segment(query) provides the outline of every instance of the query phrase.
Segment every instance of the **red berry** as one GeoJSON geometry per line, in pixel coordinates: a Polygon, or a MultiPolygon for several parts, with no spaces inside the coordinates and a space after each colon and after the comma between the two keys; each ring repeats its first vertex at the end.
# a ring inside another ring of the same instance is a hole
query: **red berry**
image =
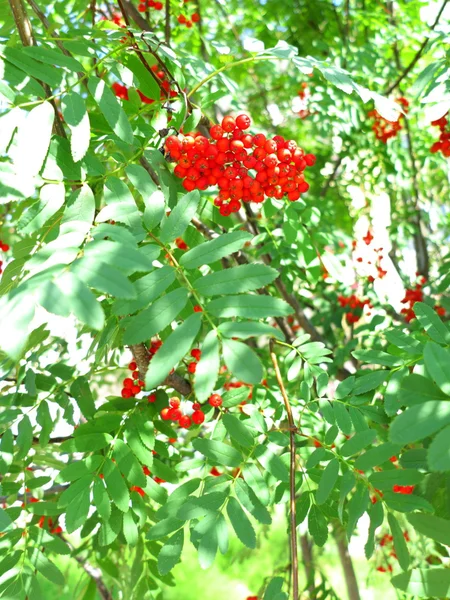
{"type": "Polygon", "coordinates": [[[193,412],[192,416],[192,420],[194,423],[199,425],[203,423],[205,419],[205,417],[204,413],[200,410],[197,410],[193,412]]]}
{"type": "Polygon", "coordinates": [[[199,312],[203,312],[203,310],[201,306],[199,305],[195,305],[193,309],[194,311],[194,312],[198,313],[199,312]]]}
{"type": "Polygon", "coordinates": [[[180,405],[180,399],[177,397],[172,397],[171,399],[170,397],[169,403],[172,408],[178,408],[180,405]]]}
{"type": "Polygon", "coordinates": [[[121,396],[124,398],[131,398],[133,394],[132,393],[131,389],[127,388],[123,388],[121,392],[121,396]]]}
{"type": "Polygon", "coordinates": [[[134,383],[134,381],[130,378],[125,378],[123,381],[123,387],[131,389],[133,387],[134,383]]]}
{"type": "Polygon", "coordinates": [[[166,407],[161,410],[160,415],[163,420],[170,420],[170,416],[169,414],[171,409],[168,407],[166,407]]]}
{"type": "Polygon", "coordinates": [[[156,402],[156,394],[150,394],[148,397],[148,401],[149,403],[153,403],[156,402]]]}
{"type": "Polygon", "coordinates": [[[171,408],[169,411],[168,415],[170,420],[175,421],[175,422],[181,420],[179,419],[183,416],[181,410],[178,408],[171,408]]]}
{"type": "Polygon", "coordinates": [[[199,349],[193,349],[190,354],[195,360],[199,361],[201,357],[201,350],[199,349]]]}
{"type": "Polygon", "coordinates": [[[222,121],[221,126],[224,131],[229,133],[233,131],[236,126],[236,123],[233,117],[229,116],[226,116],[222,121]]]}
{"type": "Polygon", "coordinates": [[[192,407],[194,411],[202,409],[201,408],[201,407],[200,403],[196,403],[198,402],[194,403],[193,403],[192,407]]]}
{"type": "Polygon", "coordinates": [[[237,116],[236,121],[236,126],[241,130],[245,130],[249,128],[251,124],[251,121],[248,115],[244,114],[242,114],[237,116]]]}
{"type": "Polygon", "coordinates": [[[211,395],[208,401],[211,406],[215,407],[219,407],[221,406],[223,401],[222,397],[218,394],[215,394],[211,395]]]}
{"type": "Polygon", "coordinates": [[[192,362],[188,364],[188,369],[189,373],[194,374],[196,371],[197,363],[193,362],[192,362]]]}
{"type": "Polygon", "coordinates": [[[200,21],[200,15],[198,13],[194,13],[193,15],[192,13],[191,19],[193,23],[196,23],[200,21]]]}
{"type": "Polygon", "coordinates": [[[133,385],[131,389],[131,390],[134,396],[135,395],[141,392],[141,387],[138,385],[133,385]]]}
{"type": "Polygon", "coordinates": [[[190,417],[186,415],[183,415],[179,420],[179,426],[186,429],[190,428],[191,424],[192,424],[191,421],[190,417]]]}
{"type": "Polygon", "coordinates": [[[128,368],[129,370],[134,371],[137,369],[137,365],[136,362],[132,361],[129,365],[128,368]]]}

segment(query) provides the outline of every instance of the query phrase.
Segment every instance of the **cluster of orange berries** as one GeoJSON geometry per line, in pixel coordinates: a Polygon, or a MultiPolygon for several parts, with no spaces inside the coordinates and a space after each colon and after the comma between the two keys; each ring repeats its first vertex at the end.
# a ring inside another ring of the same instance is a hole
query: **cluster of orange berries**
{"type": "Polygon", "coordinates": [[[349,296],[339,295],[338,297],[338,301],[341,307],[348,307],[349,310],[345,313],[346,321],[350,324],[354,324],[358,322],[361,318],[364,307],[373,308],[373,307],[369,299],[360,300],[355,294],[353,294],[349,296]]]}
{"type": "MultiPolygon", "coordinates": [[[[368,116],[375,119],[372,128],[376,138],[386,144],[387,140],[393,137],[396,137],[397,133],[403,128],[400,122],[401,116],[397,121],[393,122],[389,121],[383,117],[375,109],[368,112],[368,116]]],[[[397,103],[401,104],[404,108],[405,113],[408,113],[409,102],[403,97],[396,98],[397,103]]]]}
{"type": "MultiPolygon", "coordinates": [[[[381,247],[379,248],[374,248],[373,251],[376,255],[375,265],[377,278],[382,279],[387,275],[387,271],[382,268],[381,263],[383,259],[383,248],[381,247]]],[[[369,228],[366,235],[362,237],[362,241],[368,246],[373,242],[374,237],[369,228]]],[[[373,283],[375,280],[375,276],[369,275],[367,279],[369,283],[373,283]]],[[[352,249],[356,250],[357,245],[357,241],[353,239],[352,244],[352,249]]],[[[363,263],[363,258],[359,256],[355,260],[359,263],[363,263]]],[[[371,260],[367,260],[366,264],[369,265],[373,264],[371,260]]]]}
{"type": "Polygon", "coordinates": [[[137,6],[139,12],[145,12],[149,9],[152,8],[155,10],[159,11],[163,10],[164,6],[162,2],[158,1],[150,0],[141,0],[138,5],[138,8],[137,6]]]}
{"type": "Polygon", "coordinates": [[[264,134],[252,135],[246,132],[252,123],[250,119],[245,113],[234,118],[230,115],[223,118],[221,125],[213,125],[210,130],[211,140],[197,132],[178,136],[172,135],[166,139],[165,149],[177,164],[173,173],[183,180],[183,186],[188,192],[196,189],[203,190],[216,185],[220,191],[214,202],[222,216],[228,216],[241,208],[241,202],[250,202],[261,203],[268,197],[280,199],[286,195],[293,202],[309,189],[309,185],[305,180],[303,172],[307,167],[315,165],[315,155],[305,153],[293,140],[286,140],[280,135],[268,140],[264,134]]]}
{"type": "MultiPolygon", "coordinates": [[[[182,403],[178,397],[175,396],[169,399],[169,406],[162,409],[160,415],[163,420],[169,420],[178,423],[181,428],[188,429],[191,427],[192,423],[200,425],[205,421],[205,415],[201,408],[201,404],[197,402],[192,403],[192,407],[193,411],[191,416],[185,414],[184,415],[180,407],[182,403]]],[[[221,396],[218,394],[212,394],[207,402],[213,407],[217,408],[221,406],[223,401],[221,396]]]]}
{"type": "Polygon", "coordinates": [[[433,144],[430,149],[431,153],[441,152],[446,157],[450,157],[450,131],[445,131],[448,124],[447,114],[439,119],[432,122],[431,125],[439,128],[441,133],[438,141],[433,144]]]}
{"type": "MultiPolygon", "coordinates": [[[[427,281],[425,277],[422,277],[418,283],[412,288],[407,288],[405,291],[405,296],[400,302],[407,305],[399,311],[405,315],[405,321],[409,323],[415,318],[415,314],[413,308],[416,302],[423,302],[424,297],[423,286],[427,281]]],[[[437,304],[433,307],[437,314],[441,317],[445,316],[446,312],[445,308],[437,304]]]]}
{"type": "MultiPolygon", "coordinates": [[[[122,382],[121,396],[126,399],[134,397],[142,391],[145,386],[145,382],[140,379],[140,375],[135,361],[133,361],[128,365],[128,369],[132,372],[132,377],[126,377],[122,382]]],[[[151,360],[155,353],[158,351],[162,344],[161,340],[157,339],[152,341],[148,350],[149,356],[149,360],[151,360]]],[[[150,394],[148,402],[153,402],[156,400],[156,396],[150,394]]]]}
{"type": "MultiPolygon", "coordinates": [[[[392,565],[389,561],[389,556],[397,560],[397,556],[394,550],[393,545],[393,536],[389,534],[384,534],[379,540],[379,547],[383,548],[385,567],[384,565],[380,565],[376,567],[377,571],[384,573],[393,571],[392,565]],[[387,552],[389,554],[386,556],[387,552]]],[[[406,542],[410,541],[409,535],[407,531],[403,531],[403,535],[406,542]]]]}
{"type": "Polygon", "coordinates": [[[199,13],[193,13],[190,19],[188,19],[185,15],[181,14],[177,17],[177,20],[179,24],[184,25],[188,28],[190,28],[194,25],[192,24],[200,22],[200,17],[199,13]]]}
{"type": "MultiPolygon", "coordinates": [[[[9,245],[0,240],[0,250],[4,252],[5,252],[9,251],[10,247],[9,245]]],[[[3,262],[4,261],[0,260],[0,275],[3,271],[3,262]]]]}

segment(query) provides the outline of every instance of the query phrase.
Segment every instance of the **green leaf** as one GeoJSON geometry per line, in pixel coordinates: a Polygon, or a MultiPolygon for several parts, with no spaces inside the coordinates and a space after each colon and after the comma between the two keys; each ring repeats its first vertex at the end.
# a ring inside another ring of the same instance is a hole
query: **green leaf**
{"type": "Polygon", "coordinates": [[[283,461],[267,447],[263,445],[259,445],[254,449],[254,454],[260,464],[274,477],[278,480],[287,483],[289,482],[289,473],[288,469],[283,461]]]}
{"type": "Polygon", "coordinates": [[[76,189],[69,197],[65,204],[64,213],[61,220],[60,229],[60,233],[64,235],[73,232],[79,233],[80,237],[80,244],[84,239],[85,234],[90,230],[95,214],[95,199],[92,190],[88,185],[83,184],[80,188],[76,189]]]}
{"type": "Polygon", "coordinates": [[[146,484],[146,477],[144,474],[141,466],[132,453],[131,449],[120,439],[115,439],[114,446],[113,456],[119,469],[131,485],[135,485],[143,488],[146,484]]]}
{"type": "Polygon", "coordinates": [[[106,546],[112,544],[117,537],[121,531],[123,522],[123,514],[116,507],[112,507],[111,516],[109,520],[103,522],[99,530],[98,538],[100,546],[106,546]]]}
{"type": "Polygon", "coordinates": [[[376,431],[369,429],[357,433],[343,444],[340,451],[343,456],[351,456],[359,452],[367,446],[373,443],[376,436],[376,431]]]}
{"type": "Polygon", "coordinates": [[[83,159],[88,149],[90,141],[90,123],[88,114],[84,100],[79,94],[72,92],[63,96],[61,104],[63,117],[71,132],[70,144],[72,157],[75,163],[83,159]]]}
{"type": "Polygon", "coordinates": [[[401,406],[399,394],[402,381],[409,371],[406,367],[392,373],[388,381],[384,395],[384,407],[386,414],[390,417],[396,415],[401,406]]]}
{"type": "MultiPolygon", "coordinates": [[[[127,246],[122,243],[118,243],[107,240],[98,240],[87,244],[84,249],[86,257],[92,257],[102,262],[106,262],[114,265],[114,267],[123,271],[128,275],[137,272],[148,272],[153,270],[152,261],[159,257],[160,249],[158,246],[150,245],[146,245],[144,249],[138,249],[127,246]]],[[[110,226],[114,229],[121,229],[116,226],[110,226]]]]}
{"type": "Polygon", "coordinates": [[[250,549],[254,549],[256,546],[256,537],[255,532],[251,523],[238,501],[234,497],[230,497],[227,506],[227,513],[233,528],[237,536],[242,543],[250,549]]]}
{"type": "Polygon", "coordinates": [[[200,195],[197,189],[195,190],[183,196],[183,197],[177,204],[163,224],[161,228],[160,239],[163,244],[170,243],[178,237],[182,236],[188,225],[195,214],[200,200],[200,195]]]}
{"type": "Polygon", "coordinates": [[[391,582],[396,588],[414,596],[421,598],[447,598],[450,594],[450,569],[446,568],[426,568],[424,569],[414,569],[392,577],[391,582]]]}
{"type": "Polygon", "coordinates": [[[319,505],[325,503],[336,484],[338,478],[339,472],[339,461],[335,458],[329,462],[322,474],[318,487],[316,494],[316,503],[319,505]]]}
{"type": "Polygon", "coordinates": [[[74,380],[70,388],[70,394],[76,401],[82,414],[87,418],[92,417],[95,412],[95,405],[91,390],[90,389],[88,380],[85,377],[81,376],[74,380]]]}
{"type": "Polygon", "coordinates": [[[184,543],[184,534],[183,529],[181,529],[171,537],[164,545],[161,549],[158,555],[158,571],[163,576],[170,572],[177,563],[179,562],[184,543]]]}
{"type": "Polygon", "coordinates": [[[0,532],[6,531],[12,524],[11,518],[9,516],[2,507],[1,509],[0,507],[0,532]]]}
{"type": "Polygon", "coordinates": [[[47,579],[54,584],[58,586],[65,586],[65,580],[64,576],[56,565],[47,558],[37,547],[28,550],[30,561],[36,570],[47,579]]]}
{"type": "Polygon", "coordinates": [[[194,314],[187,318],[185,322],[175,329],[169,336],[153,358],[146,376],[146,389],[152,389],[159,385],[181,359],[185,356],[192,346],[199,332],[201,323],[201,314],[194,314]]]}
{"type": "Polygon", "coordinates": [[[104,472],[104,479],[108,493],[117,508],[123,512],[128,512],[130,499],[129,492],[125,482],[119,470],[114,463],[109,460],[105,465],[104,472]]]}
{"type": "Polygon", "coordinates": [[[370,524],[368,534],[368,538],[364,548],[365,552],[365,555],[367,559],[371,558],[375,549],[375,533],[377,528],[381,526],[384,520],[384,511],[383,506],[381,502],[375,502],[369,508],[368,512],[370,520],[370,524]]]}
{"type": "Polygon", "coordinates": [[[96,222],[99,223],[111,220],[117,221],[128,226],[135,235],[139,236],[139,239],[143,238],[145,233],[142,226],[141,219],[141,215],[138,209],[135,201],[127,185],[117,177],[110,176],[106,179],[104,190],[104,198],[106,206],[102,208],[96,217],[96,222]]]}
{"type": "Polygon", "coordinates": [[[222,418],[222,421],[227,431],[232,439],[237,443],[243,446],[248,448],[254,445],[254,438],[250,431],[242,421],[237,417],[229,413],[225,413],[222,418]]]}
{"type": "Polygon", "coordinates": [[[241,231],[236,231],[223,234],[209,241],[205,242],[186,252],[180,259],[180,264],[188,269],[194,269],[200,266],[213,263],[241,249],[248,240],[249,242],[252,238],[251,234],[241,231]]]}
{"type": "Polygon", "coordinates": [[[197,365],[195,376],[194,387],[196,396],[199,402],[204,402],[214,391],[218,376],[220,367],[219,342],[217,336],[217,332],[214,330],[208,333],[205,338],[201,348],[201,358],[197,365]]]}
{"type": "Polygon", "coordinates": [[[29,417],[25,414],[19,423],[18,428],[18,432],[16,440],[16,445],[18,449],[16,452],[16,458],[20,460],[26,457],[32,445],[33,439],[33,428],[30,421],[29,417]]]}
{"type": "Polygon", "coordinates": [[[124,333],[124,343],[129,344],[136,344],[149,339],[170,325],[176,318],[187,303],[188,295],[187,291],[183,288],[179,288],[170,292],[153,303],[146,309],[142,311],[137,315],[129,318],[125,321],[126,325],[124,333]]]}
{"type": "Polygon", "coordinates": [[[78,495],[71,501],[66,510],[65,521],[66,529],[68,533],[72,533],[81,527],[85,522],[88,516],[91,505],[90,502],[90,487],[84,487],[78,495]]]}
{"type": "Polygon", "coordinates": [[[259,358],[255,352],[246,344],[232,340],[227,339],[223,339],[222,345],[224,361],[228,369],[237,379],[246,383],[259,384],[263,377],[263,368],[259,358]]]}
{"type": "Polygon", "coordinates": [[[132,511],[127,512],[129,513],[124,514],[123,519],[123,533],[126,541],[128,545],[132,547],[136,545],[138,541],[139,537],[139,533],[138,528],[134,520],[132,511]]]}
{"type": "Polygon", "coordinates": [[[422,302],[415,302],[413,310],[417,318],[422,326],[431,338],[436,342],[440,344],[446,344],[450,343],[450,332],[441,320],[433,308],[422,302]]]}
{"type": "Polygon", "coordinates": [[[81,258],[73,263],[72,272],[76,274],[79,278],[86,282],[90,287],[117,298],[135,298],[135,291],[133,286],[126,276],[120,271],[105,263],[98,262],[92,258],[81,258]]]}
{"type": "Polygon", "coordinates": [[[438,542],[447,546],[450,546],[450,521],[434,515],[419,513],[408,515],[407,519],[417,532],[426,536],[438,542]]]}
{"type": "Polygon", "coordinates": [[[287,600],[287,596],[282,591],[284,583],[284,579],[281,577],[276,577],[271,580],[266,589],[264,595],[263,600],[287,600]]]}
{"type": "Polygon", "coordinates": [[[396,518],[392,513],[388,512],[388,520],[389,524],[393,537],[394,549],[401,567],[405,572],[408,568],[410,563],[410,556],[402,530],[396,518]]]}
{"type": "Polygon", "coordinates": [[[450,446],[449,442],[450,436],[450,426],[446,426],[442,431],[440,431],[429,446],[427,455],[428,463],[430,470],[439,472],[450,471],[450,446]]]}
{"type": "Polygon", "coordinates": [[[166,266],[154,271],[146,275],[135,281],[132,285],[134,289],[134,300],[117,300],[113,305],[113,312],[117,315],[125,315],[133,313],[147,306],[162,294],[175,280],[175,271],[172,267],[166,266]]]}
{"type": "Polygon", "coordinates": [[[348,412],[345,405],[338,401],[332,402],[332,405],[337,425],[342,432],[347,435],[350,435],[352,428],[352,421],[348,412]]]}
{"type": "Polygon", "coordinates": [[[390,372],[386,370],[384,371],[372,371],[369,373],[356,378],[353,388],[352,392],[354,395],[358,395],[366,393],[380,386],[387,378],[390,372]]]}
{"type": "Polygon", "coordinates": [[[37,175],[41,169],[49,148],[55,114],[53,107],[50,103],[46,101],[33,108],[19,126],[16,140],[16,144],[13,150],[13,160],[17,173],[24,174],[31,177],[37,175]]]}
{"type": "Polygon", "coordinates": [[[93,492],[93,498],[95,506],[100,516],[104,521],[108,521],[111,515],[111,502],[102,479],[99,478],[94,481],[93,492]]]}
{"type": "Polygon", "coordinates": [[[198,524],[197,528],[206,529],[200,540],[198,547],[198,555],[199,563],[202,569],[207,569],[213,564],[218,550],[218,540],[216,524],[217,524],[217,515],[212,515],[214,516],[208,517],[198,524]]]}
{"type": "Polygon", "coordinates": [[[201,453],[215,465],[223,465],[231,467],[238,467],[242,461],[242,456],[236,449],[222,442],[201,438],[197,438],[192,443],[194,449],[201,453]]]}
{"type": "Polygon", "coordinates": [[[376,488],[382,491],[387,490],[392,490],[394,485],[416,485],[424,478],[424,474],[414,469],[394,469],[390,470],[385,470],[371,474],[369,478],[370,483],[376,488]]]}
{"type": "Polygon", "coordinates": [[[113,93],[103,80],[93,76],[88,79],[88,88],[93,97],[98,105],[101,112],[114,132],[120,139],[129,144],[133,144],[134,140],[133,133],[127,117],[125,113],[113,93]]]}
{"type": "Polygon", "coordinates": [[[327,540],[328,536],[328,532],[327,521],[323,513],[319,507],[315,504],[311,506],[308,515],[308,530],[314,541],[320,547],[324,546],[327,540]]]}
{"type": "Polygon", "coordinates": [[[450,352],[444,348],[433,342],[428,342],[425,347],[424,352],[424,358],[425,366],[428,372],[439,387],[447,396],[450,396],[450,352]]]}
{"type": "Polygon", "coordinates": [[[262,264],[251,264],[247,265],[243,265],[208,274],[197,280],[195,286],[198,292],[204,296],[227,295],[257,290],[269,284],[277,278],[278,272],[274,269],[262,264]]]}
{"type": "Polygon", "coordinates": [[[435,433],[450,423],[450,402],[446,401],[429,401],[425,403],[417,405],[407,409],[400,415],[395,418],[390,427],[389,435],[392,442],[404,445],[418,441],[435,433]]]}
{"type": "Polygon", "coordinates": [[[24,234],[30,234],[35,232],[42,228],[45,224],[64,204],[65,192],[64,184],[61,183],[57,184],[45,184],[40,190],[40,198],[25,211],[21,217],[18,224],[18,229],[24,234]]]}
{"type": "Polygon", "coordinates": [[[89,452],[99,450],[107,446],[112,440],[112,436],[104,433],[96,433],[94,434],[83,435],[63,442],[60,447],[60,451],[64,453],[81,452],[89,452]]]}
{"type": "Polygon", "coordinates": [[[249,513],[251,513],[254,518],[263,524],[269,525],[273,522],[269,512],[257,497],[253,489],[242,479],[238,478],[235,484],[235,488],[236,494],[240,502],[249,513]]]}
{"type": "Polygon", "coordinates": [[[64,293],[70,303],[71,311],[77,319],[84,323],[89,327],[96,330],[101,330],[104,325],[104,314],[100,305],[97,301],[94,295],[84,283],[71,272],[63,272],[55,282],[64,293]]]}
{"type": "Polygon", "coordinates": [[[241,317],[253,319],[257,319],[275,316],[287,316],[293,312],[292,306],[280,299],[264,295],[261,296],[249,294],[247,295],[229,296],[225,298],[218,298],[208,303],[207,308],[208,312],[217,317],[241,317]]]}
{"type": "Polygon", "coordinates": [[[393,456],[397,456],[402,447],[401,445],[388,442],[368,450],[356,459],[355,464],[355,468],[359,470],[365,471],[381,464],[387,461],[393,456]]]}
{"type": "Polygon", "coordinates": [[[257,337],[265,335],[273,337],[282,341],[286,340],[284,334],[276,328],[268,324],[259,322],[250,322],[224,322],[219,325],[218,329],[223,336],[230,338],[234,338],[247,339],[251,337],[257,337]]]}
{"type": "Polygon", "coordinates": [[[350,538],[360,518],[366,511],[369,504],[369,493],[365,483],[359,482],[357,485],[356,489],[347,506],[348,510],[347,535],[350,538]]]}
{"type": "Polygon", "coordinates": [[[360,350],[351,352],[352,355],[359,361],[366,363],[387,366],[393,367],[399,365],[403,364],[403,359],[394,356],[385,352],[377,350],[369,349],[364,350],[360,350]]]}

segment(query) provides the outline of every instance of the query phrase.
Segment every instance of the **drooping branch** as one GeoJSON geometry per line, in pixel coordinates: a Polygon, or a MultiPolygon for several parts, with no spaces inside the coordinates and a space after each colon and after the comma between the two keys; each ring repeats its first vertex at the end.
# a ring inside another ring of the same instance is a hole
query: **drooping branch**
{"type": "Polygon", "coordinates": [[[59,533],[59,537],[67,544],[71,551],[71,555],[89,576],[94,580],[99,594],[102,600],[113,600],[113,596],[103,580],[101,569],[97,568],[92,565],[85,559],[78,555],[78,551],[66,537],[59,533]]]}
{"type": "MultiPolygon", "coordinates": [[[[419,60],[423,53],[429,41],[429,37],[426,37],[423,41],[415,55],[407,67],[403,69],[401,73],[398,77],[385,91],[385,95],[389,95],[394,89],[396,89],[403,80],[411,71],[419,60]]],[[[430,33],[434,30],[438,24],[445,8],[449,0],[444,0],[444,1],[437,15],[435,20],[430,28],[430,33]]]]}

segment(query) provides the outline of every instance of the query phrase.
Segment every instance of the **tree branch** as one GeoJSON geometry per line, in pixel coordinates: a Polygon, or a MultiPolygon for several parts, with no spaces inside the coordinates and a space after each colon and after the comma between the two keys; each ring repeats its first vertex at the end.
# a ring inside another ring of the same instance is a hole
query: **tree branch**
{"type": "MultiPolygon", "coordinates": [[[[416,54],[412,60],[392,85],[387,88],[383,94],[388,95],[395,89],[396,89],[403,80],[410,72],[414,67],[422,55],[429,41],[429,37],[426,37],[420,46],[416,54]]],[[[437,15],[435,20],[430,29],[430,32],[434,30],[439,22],[445,8],[449,0],[444,0],[444,1],[437,15]]]]}
{"type": "Polygon", "coordinates": [[[171,15],[170,6],[170,0],[165,0],[165,42],[167,46],[170,46],[171,32],[170,19],[171,15]]]}
{"type": "Polygon", "coordinates": [[[290,443],[290,525],[291,563],[291,576],[293,591],[293,599],[298,600],[299,594],[299,584],[298,577],[299,573],[298,562],[297,532],[296,513],[296,500],[295,495],[296,491],[295,478],[296,472],[295,439],[295,435],[297,431],[294,420],[290,404],[280,371],[276,354],[274,350],[275,342],[272,338],[270,341],[270,355],[275,372],[278,385],[283,398],[289,425],[290,443]]]}

